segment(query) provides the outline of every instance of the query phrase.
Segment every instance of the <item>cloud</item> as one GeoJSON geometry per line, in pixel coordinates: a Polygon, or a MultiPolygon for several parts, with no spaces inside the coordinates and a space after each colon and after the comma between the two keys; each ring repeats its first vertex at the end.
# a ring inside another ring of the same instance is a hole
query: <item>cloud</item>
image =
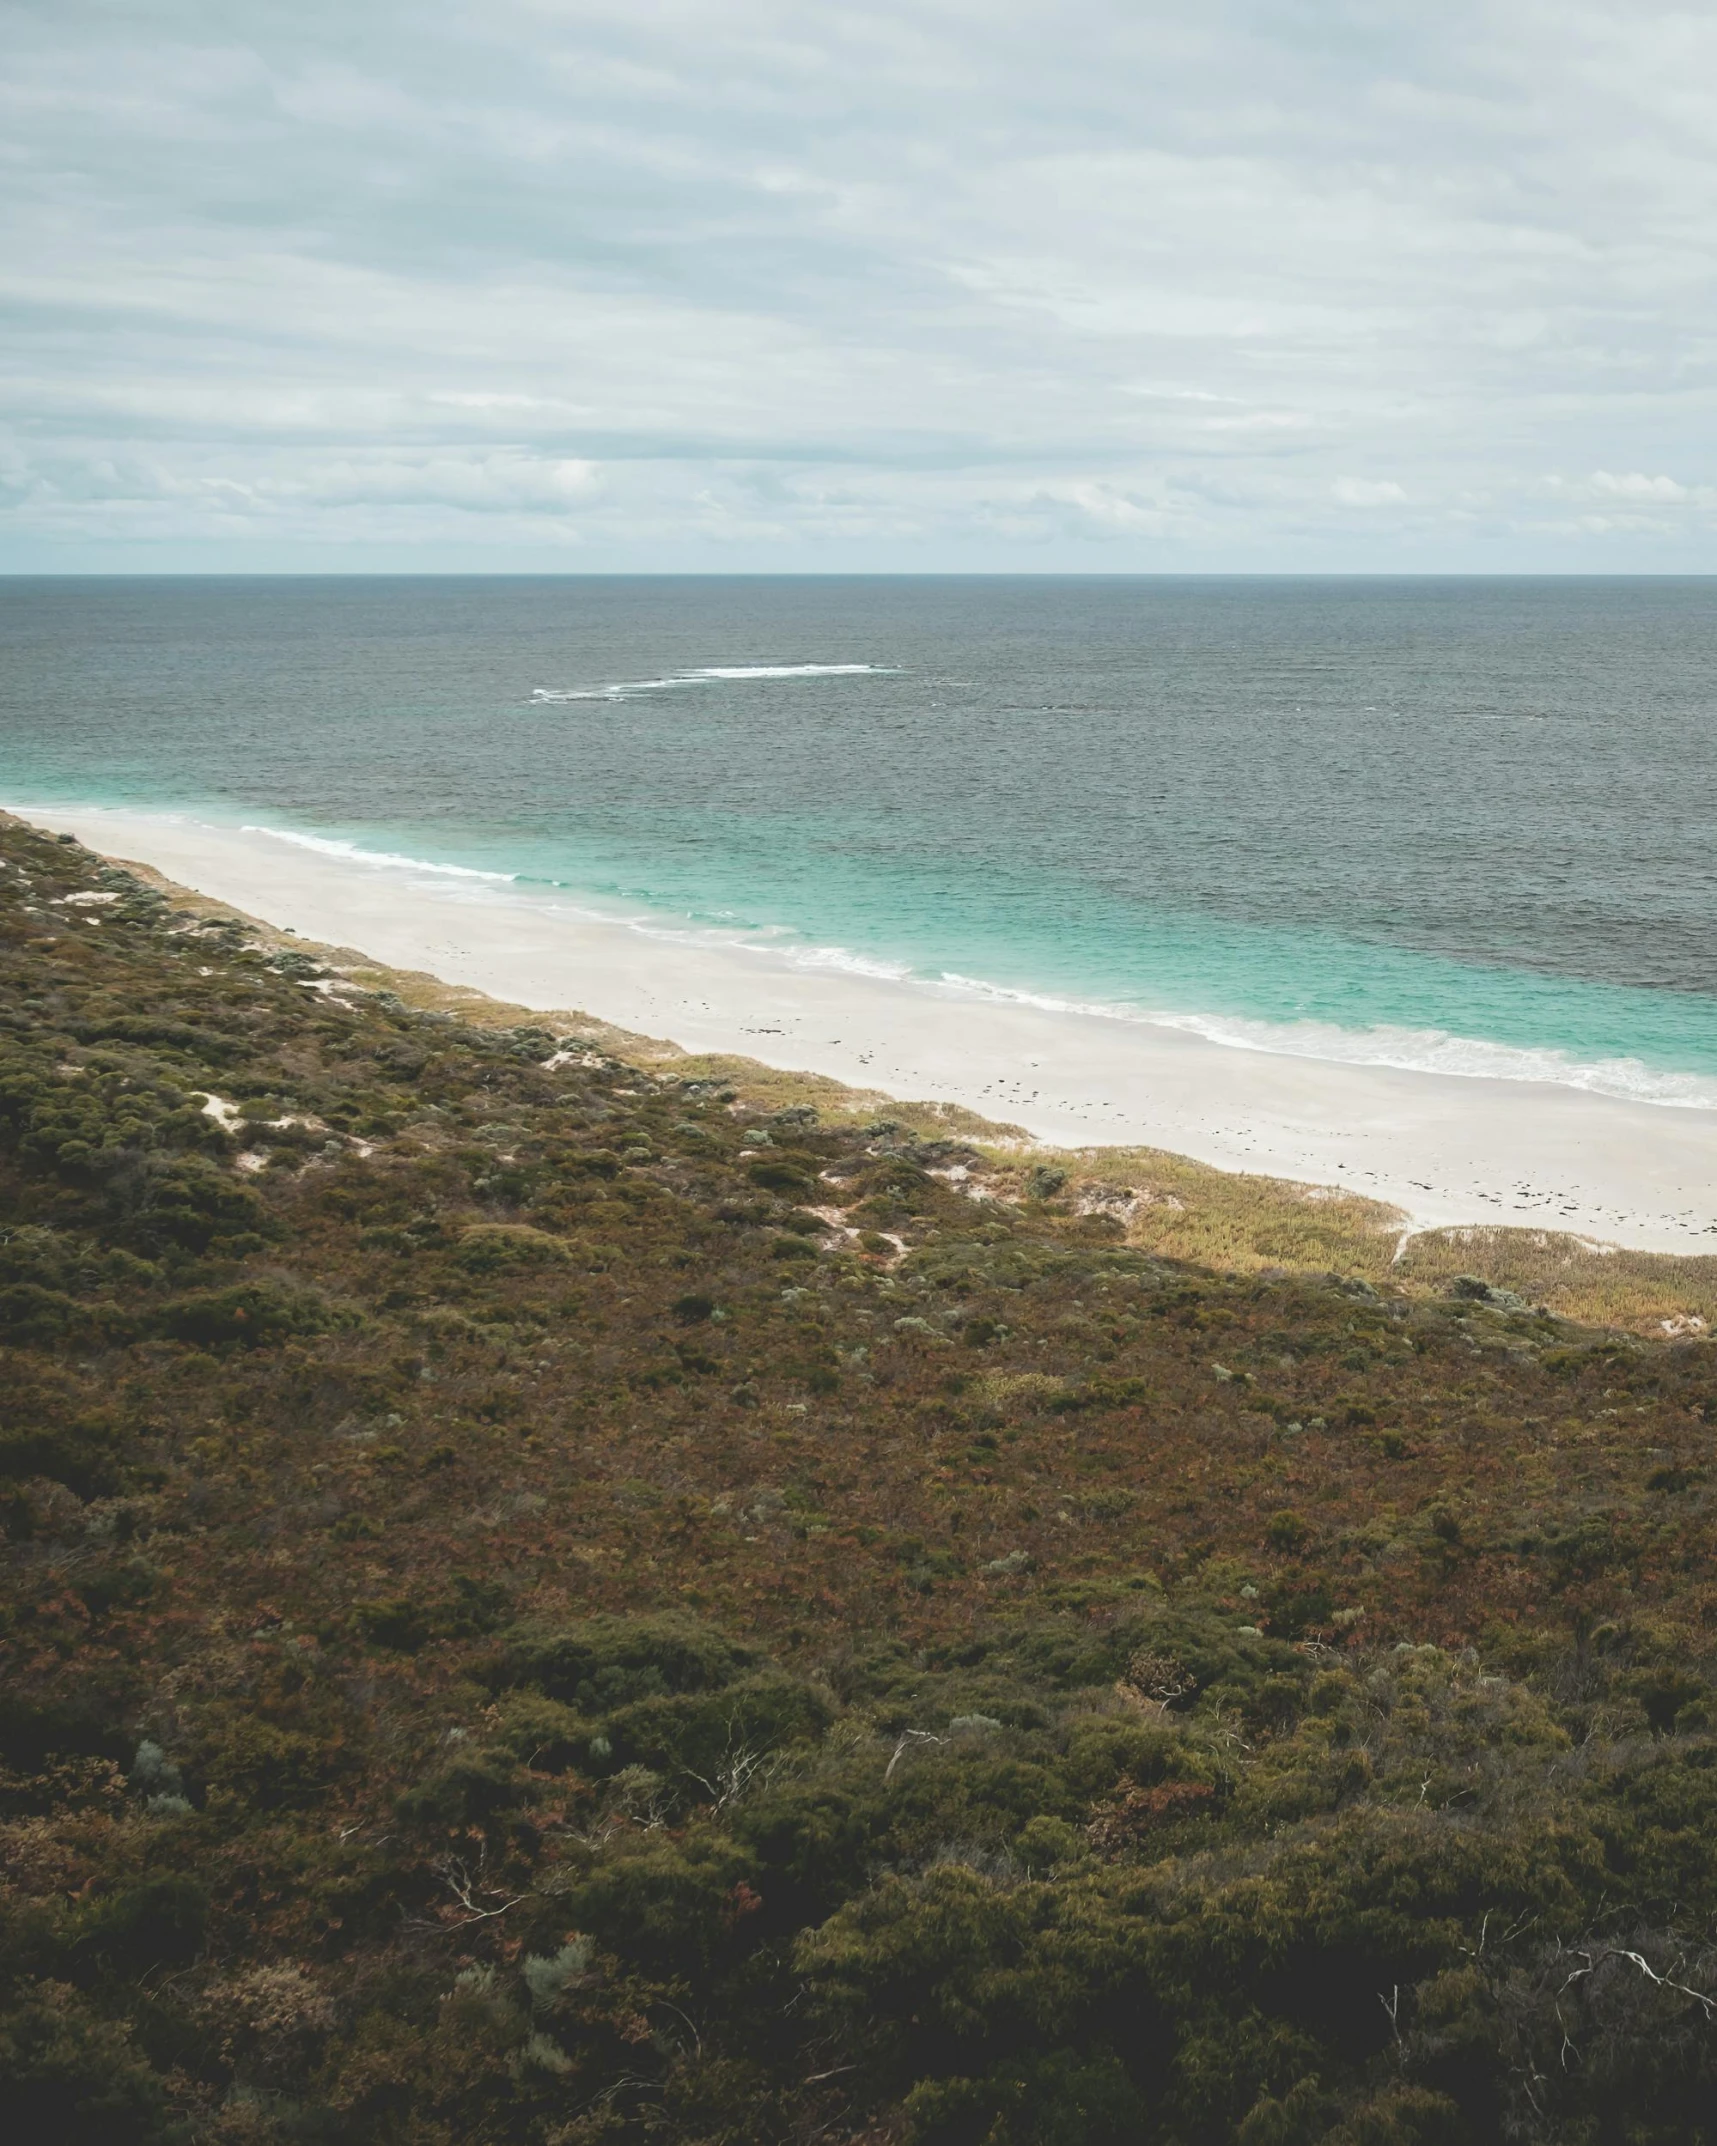
{"type": "Polygon", "coordinates": [[[0,253],[0,567],[280,562],[407,544],[428,564],[589,543],[611,564],[945,567],[1106,562],[1152,567],[1709,566],[1717,323],[1707,235],[1717,212],[1717,17],[1629,0],[1466,0],[1436,15],[1395,0],[1321,14],[1269,0],[990,0],[864,0],[822,11],[779,0],[454,0],[436,8],[161,0],[142,18],[100,0],[19,0],[0,20],[0,114],[9,207],[0,253]]]}
{"type": "MultiPolygon", "coordinates": [[[[1110,484],[1090,480],[1051,484],[1035,488],[1023,503],[1028,514],[1047,509],[1059,527],[1081,535],[1111,538],[1132,535],[1162,536],[1173,526],[1173,517],[1161,501],[1141,499],[1110,484]]],[[[1011,523],[1014,519],[1004,505],[1001,515],[1011,523]]]]}
{"type": "Polygon", "coordinates": [[[601,489],[601,477],[592,463],[574,459],[540,460],[518,452],[481,456],[444,451],[419,458],[377,457],[344,460],[310,468],[297,495],[325,506],[434,504],[475,513],[564,513],[587,504],[601,489]]]}
{"type": "Polygon", "coordinates": [[[0,457],[0,510],[61,535],[118,527],[133,537],[184,538],[215,528],[228,540],[247,534],[313,539],[319,527],[340,542],[352,534],[408,533],[412,527],[457,528],[460,518],[473,516],[537,525],[546,517],[559,524],[554,541],[579,532],[605,491],[602,474],[592,463],[515,453],[479,454],[455,451],[309,458],[258,451],[205,458],[188,467],[183,455],[151,452],[32,455],[15,447],[0,457]]]}
{"type": "Polygon", "coordinates": [[[1684,501],[1692,496],[1688,488],[1665,475],[1649,476],[1638,472],[1617,475],[1599,469],[1590,478],[1590,488],[1596,494],[1635,500],[1660,501],[1684,501]]]}
{"type": "Polygon", "coordinates": [[[1402,486],[1390,480],[1370,480],[1346,476],[1336,479],[1331,486],[1331,495],[1343,505],[1365,507],[1404,503],[1408,496],[1402,486]]]}

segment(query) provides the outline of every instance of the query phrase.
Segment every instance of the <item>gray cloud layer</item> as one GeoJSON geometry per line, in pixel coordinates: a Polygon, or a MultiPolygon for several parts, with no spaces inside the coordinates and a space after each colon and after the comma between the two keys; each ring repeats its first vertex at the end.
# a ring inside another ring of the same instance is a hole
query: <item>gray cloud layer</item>
{"type": "Polygon", "coordinates": [[[415,567],[1706,570],[1717,513],[1711,442],[1717,317],[1717,17],[1637,0],[1173,0],[461,0],[263,5],[254,0],[11,1],[1,29],[0,567],[415,567]]]}

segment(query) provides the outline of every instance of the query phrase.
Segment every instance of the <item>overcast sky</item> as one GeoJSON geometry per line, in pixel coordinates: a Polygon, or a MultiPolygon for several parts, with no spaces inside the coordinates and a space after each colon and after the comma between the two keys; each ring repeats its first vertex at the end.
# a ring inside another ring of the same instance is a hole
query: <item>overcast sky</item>
{"type": "Polygon", "coordinates": [[[0,12],[1,568],[12,571],[167,569],[1708,570],[1717,557],[1717,12],[1625,0],[719,0],[5,0],[0,12]]]}

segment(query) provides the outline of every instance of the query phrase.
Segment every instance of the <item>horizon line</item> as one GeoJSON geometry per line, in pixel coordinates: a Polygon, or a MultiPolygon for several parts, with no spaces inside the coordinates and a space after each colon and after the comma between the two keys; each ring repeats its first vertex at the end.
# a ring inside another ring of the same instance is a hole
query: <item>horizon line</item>
{"type": "Polygon", "coordinates": [[[648,568],[600,569],[371,568],[211,569],[159,568],[37,570],[0,567],[0,582],[28,583],[152,581],[354,581],[377,580],[608,581],[1080,581],[1429,582],[1480,581],[1493,582],[1717,581],[1717,569],[1341,569],[1039,569],[975,568],[716,569],[648,568]]]}

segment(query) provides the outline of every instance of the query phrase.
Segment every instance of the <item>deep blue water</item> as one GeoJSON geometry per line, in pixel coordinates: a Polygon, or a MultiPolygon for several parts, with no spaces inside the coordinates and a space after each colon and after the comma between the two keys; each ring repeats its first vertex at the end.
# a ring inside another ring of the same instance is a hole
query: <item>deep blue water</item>
{"type": "Polygon", "coordinates": [[[846,959],[1188,1021],[1233,1040],[1339,1056],[1552,1076],[1668,1100],[1717,1097],[1717,580],[655,579],[254,579],[0,582],[0,800],[185,810],[568,887],[597,901],[846,959]]]}

